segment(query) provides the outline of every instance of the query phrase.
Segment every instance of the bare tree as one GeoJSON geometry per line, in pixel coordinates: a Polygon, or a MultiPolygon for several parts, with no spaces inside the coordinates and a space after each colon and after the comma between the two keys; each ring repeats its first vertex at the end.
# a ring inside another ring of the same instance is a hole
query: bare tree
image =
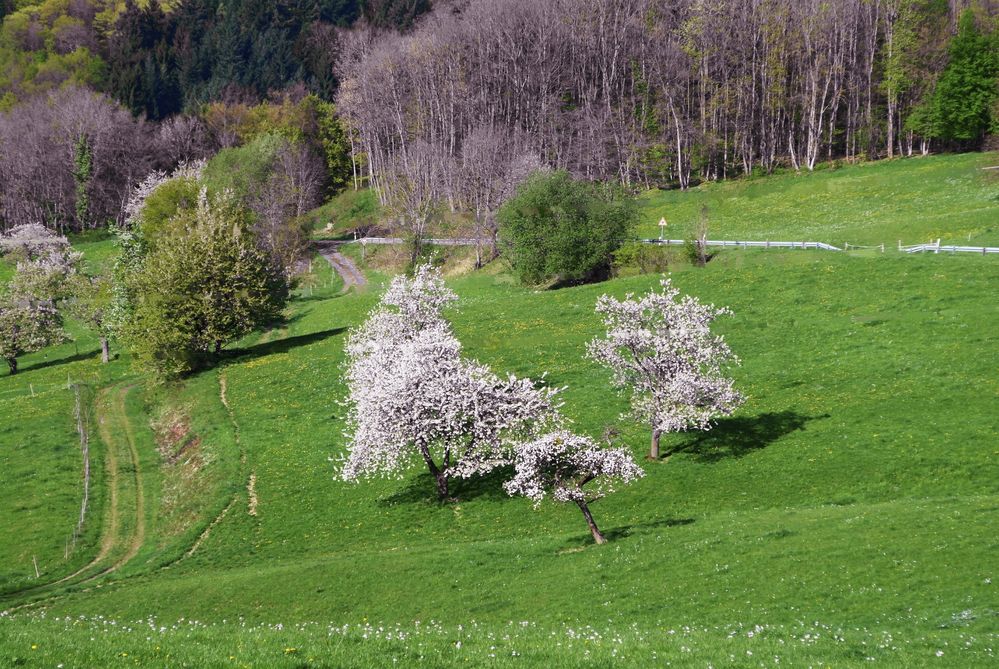
{"type": "MultiPolygon", "coordinates": [[[[417,141],[431,146],[439,171],[438,195],[443,203],[482,212],[484,172],[497,167],[492,159],[480,170],[468,168],[487,146],[514,147],[546,164],[590,179],[617,180],[624,184],[688,186],[697,181],[786,165],[812,170],[821,159],[895,154],[907,113],[928,95],[942,61],[948,16],[926,3],[908,13],[916,0],[570,0],[470,0],[457,6],[440,6],[406,35],[369,30],[340,41],[338,108],[350,132],[356,163],[387,200],[400,166],[417,141]]],[[[918,138],[907,128],[905,142],[910,148],[918,138]]]]}
{"type": "Polygon", "coordinates": [[[23,223],[40,221],[49,227],[61,231],[99,226],[120,218],[122,205],[135,181],[149,171],[149,152],[147,148],[147,129],[143,121],[134,119],[128,111],[99,94],[84,89],[69,87],[29,100],[0,115],[0,178],[4,185],[0,198],[0,215],[5,229],[23,223]],[[81,179],[80,162],[86,161],[86,177],[81,179]]]}

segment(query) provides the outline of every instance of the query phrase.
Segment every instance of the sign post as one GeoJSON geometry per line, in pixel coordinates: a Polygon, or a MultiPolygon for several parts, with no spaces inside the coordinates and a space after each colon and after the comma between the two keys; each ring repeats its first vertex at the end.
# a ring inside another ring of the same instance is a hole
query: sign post
{"type": "Polygon", "coordinates": [[[659,239],[661,241],[665,240],[665,230],[667,223],[664,217],[662,217],[658,224],[660,228],[660,235],[659,239]]]}

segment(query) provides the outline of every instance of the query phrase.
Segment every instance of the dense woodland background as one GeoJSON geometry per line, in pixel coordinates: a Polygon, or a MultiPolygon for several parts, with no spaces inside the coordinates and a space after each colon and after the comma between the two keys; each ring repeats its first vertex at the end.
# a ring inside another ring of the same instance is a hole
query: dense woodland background
{"type": "Polygon", "coordinates": [[[274,196],[254,203],[260,215],[298,215],[339,189],[375,186],[383,202],[410,214],[430,202],[473,213],[486,224],[515,185],[537,167],[564,169],[587,179],[617,181],[628,188],[673,187],[781,168],[813,170],[823,161],[887,158],[944,150],[976,150],[990,144],[998,132],[999,2],[988,0],[440,0],[237,0],[120,1],[112,0],[0,0],[0,229],[36,221],[64,231],[121,222],[129,191],[151,171],[237,149],[230,159],[259,166],[256,178],[274,196]]]}

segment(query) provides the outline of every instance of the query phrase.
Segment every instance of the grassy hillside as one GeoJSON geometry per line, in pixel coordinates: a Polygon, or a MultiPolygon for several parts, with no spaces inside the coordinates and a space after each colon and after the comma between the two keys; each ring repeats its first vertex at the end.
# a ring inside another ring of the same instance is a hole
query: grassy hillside
{"type": "MultiPolygon", "coordinates": [[[[456,485],[458,504],[438,505],[430,478],[416,469],[402,479],[345,484],[334,476],[344,451],[340,372],[345,329],[359,322],[377,299],[380,274],[366,292],[343,294],[324,266],[294,300],[287,327],[248,337],[222,366],[167,390],[138,386],[122,395],[122,412],[96,401],[96,413],[119,422],[99,448],[109,454],[131,428],[142,456],[146,538],[140,551],[110,578],[36,592],[42,603],[0,618],[0,665],[345,667],[394,666],[855,666],[995,666],[999,637],[995,531],[999,510],[999,378],[992,334],[999,329],[997,258],[734,251],[720,255],[704,268],[677,267],[672,277],[681,290],[735,311],[718,325],[744,363],[734,372],[747,404],[708,434],[674,435],[668,443],[681,449],[666,462],[644,463],[647,478],[593,505],[596,520],[612,541],[594,547],[578,509],[508,498],[498,477],[456,485]],[[151,450],[162,441],[164,406],[180,412],[210,463],[190,475],[204,485],[167,494],[179,477],[151,450]],[[186,512],[162,500],[186,498],[186,512]]],[[[565,410],[579,430],[598,437],[608,425],[621,429],[620,441],[640,457],[646,451],[647,430],[620,417],[626,401],[608,387],[609,375],[582,357],[585,343],[600,331],[592,306],[599,294],[646,290],[657,281],[647,275],[547,293],[524,290],[503,274],[479,273],[451,281],[461,299],[452,319],[467,351],[502,372],[541,376],[567,389],[565,410]]],[[[44,368],[27,359],[22,376],[0,379],[0,393],[79,369],[102,375],[93,386],[121,392],[139,381],[118,366],[104,371],[91,358],[44,368]]],[[[47,402],[52,446],[74,436],[65,400],[47,402]]],[[[75,513],[72,499],[46,517],[5,516],[5,536],[75,513]]],[[[6,547],[8,590],[32,579],[23,556],[6,547]]],[[[0,425],[27,440],[16,421],[20,406],[0,399],[0,425]]],[[[0,487],[0,508],[10,508],[33,489],[0,487]]],[[[32,468],[25,450],[5,451],[5,470],[32,468]]],[[[0,610],[32,599],[0,597],[0,610]]],[[[52,464],[49,477],[71,478],[52,464]]]]}
{"type": "Polygon", "coordinates": [[[981,167],[999,165],[999,153],[973,154],[919,157],[834,168],[828,164],[816,171],[704,184],[689,191],[651,191],[642,198],[643,224],[639,233],[646,237],[659,237],[659,218],[666,217],[669,238],[688,238],[703,206],[708,209],[710,239],[817,241],[835,244],[877,245],[916,244],[942,238],[953,243],[962,242],[978,245],[999,245],[999,174],[981,167]]]}

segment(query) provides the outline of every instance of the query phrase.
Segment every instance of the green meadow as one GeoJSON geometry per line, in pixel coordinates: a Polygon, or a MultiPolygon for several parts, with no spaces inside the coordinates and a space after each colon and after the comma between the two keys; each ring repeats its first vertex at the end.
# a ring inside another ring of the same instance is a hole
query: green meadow
{"type": "MultiPolygon", "coordinates": [[[[573,429],[631,448],[647,476],[592,505],[608,545],[594,546],[578,509],[506,496],[500,475],[458,483],[455,503],[438,504],[430,477],[416,467],[402,478],[346,484],[335,476],[345,451],[341,373],[345,334],[373,307],[387,275],[368,267],[369,287],[343,294],[340,282],[318,256],[289,309],[286,324],[238,342],[221,365],[174,386],[154,387],[131,371],[126,355],[102,367],[95,340],[76,328],[77,341],[24,358],[20,375],[0,378],[0,510],[0,666],[380,667],[995,666],[999,649],[999,362],[994,343],[999,327],[999,257],[725,250],[702,269],[674,261],[671,278],[682,291],[733,310],[717,326],[743,363],[732,371],[747,403],[708,433],[673,435],[663,445],[676,453],[660,462],[643,461],[649,431],[622,416],[628,402],[609,386],[610,374],[584,358],[585,344],[601,330],[593,305],[603,292],[620,296],[653,288],[659,277],[647,275],[552,291],[526,290],[499,266],[449,280],[460,299],[450,315],[468,354],[494,367],[561,387],[573,429]],[[82,489],[74,389],[81,389],[89,412],[92,465],[91,511],[73,551],[65,549],[79,512],[82,489]]],[[[996,224],[995,186],[977,168],[997,156],[982,154],[899,161],[646,195],[646,218],[695,216],[704,201],[718,203],[710,237],[785,235],[837,242],[859,211],[871,210],[877,235],[939,226],[955,237],[996,224]],[[924,198],[919,219],[863,194],[879,180],[902,201],[924,198]],[[947,188],[929,193],[912,185],[950,173],[958,184],[951,216],[947,188]],[[838,188],[847,193],[841,223],[824,202],[838,188]]],[[[105,263],[112,249],[108,240],[89,240],[80,247],[105,263]]]]}
{"type": "Polygon", "coordinates": [[[639,233],[646,237],[659,237],[659,219],[667,219],[666,235],[674,240],[692,237],[694,225],[706,208],[709,239],[776,241],[820,241],[841,247],[845,244],[896,247],[899,241],[906,245],[926,243],[940,238],[946,243],[980,246],[999,246],[999,171],[981,169],[999,165],[996,153],[971,153],[958,155],[920,157],[837,167],[827,163],[812,173],[788,171],[777,175],[707,183],[686,191],[649,191],[642,199],[643,223],[639,233]]]}

